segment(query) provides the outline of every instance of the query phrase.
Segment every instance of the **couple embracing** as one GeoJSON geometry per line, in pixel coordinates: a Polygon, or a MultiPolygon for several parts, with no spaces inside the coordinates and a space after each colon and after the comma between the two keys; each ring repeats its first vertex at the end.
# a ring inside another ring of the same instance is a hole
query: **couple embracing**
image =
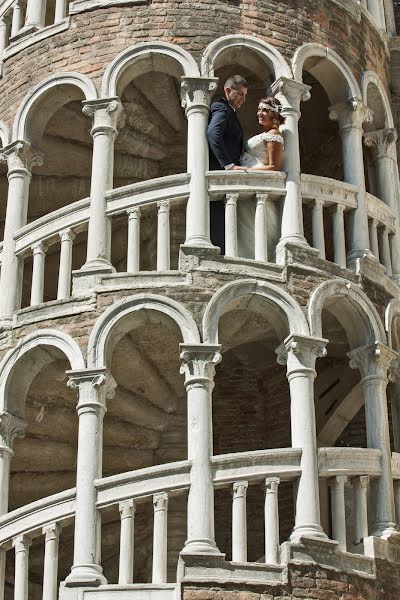
{"type": "MultiPolygon", "coordinates": [[[[260,134],[253,136],[244,145],[243,132],[236,111],[241,108],[246,99],[248,85],[245,79],[238,75],[230,77],[225,83],[224,88],[225,97],[211,104],[207,134],[210,150],[210,170],[261,171],[277,171],[281,169],[283,160],[283,139],[279,131],[280,125],[284,123],[284,118],[281,114],[281,103],[275,98],[270,96],[263,98],[259,101],[257,112],[257,121],[262,130],[260,134]]],[[[244,203],[239,202],[238,207],[238,225],[239,251],[241,256],[252,258],[254,234],[253,208],[250,202],[244,203]]],[[[224,207],[222,202],[211,202],[211,239],[213,244],[221,247],[221,251],[224,255],[224,207]]]]}

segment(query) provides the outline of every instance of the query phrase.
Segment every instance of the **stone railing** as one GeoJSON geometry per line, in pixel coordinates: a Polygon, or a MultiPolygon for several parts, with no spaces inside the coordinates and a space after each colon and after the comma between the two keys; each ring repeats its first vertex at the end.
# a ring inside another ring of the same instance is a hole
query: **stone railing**
{"type": "MultiPolygon", "coordinates": [[[[147,502],[153,504],[153,523],[148,524],[153,536],[153,555],[151,584],[165,584],[167,575],[168,513],[168,499],[182,494],[186,495],[190,485],[190,461],[182,461],[125,473],[97,480],[97,508],[100,513],[114,507],[118,508],[120,515],[119,584],[133,583],[134,541],[134,522],[136,507],[147,502]]],[[[295,481],[300,474],[301,450],[285,448],[212,456],[212,473],[215,490],[232,490],[232,532],[224,537],[232,540],[231,556],[233,562],[247,563],[247,538],[248,532],[246,510],[248,487],[261,485],[265,493],[264,513],[265,539],[265,554],[260,562],[273,567],[280,564],[279,511],[279,487],[281,482],[295,481]]],[[[0,518],[0,560],[13,546],[16,554],[15,580],[20,583],[27,580],[29,548],[34,538],[44,537],[45,556],[43,582],[57,580],[58,540],[63,528],[73,522],[75,509],[75,489],[71,489],[17,509],[0,518]]],[[[332,538],[338,540],[340,550],[346,550],[346,514],[344,489],[347,480],[351,482],[354,494],[353,507],[355,537],[359,545],[355,552],[362,553],[362,539],[368,535],[368,497],[369,481],[380,476],[380,450],[345,448],[320,448],[319,453],[319,480],[328,481],[331,488],[332,538]]],[[[400,478],[400,454],[393,454],[393,474],[397,491],[396,502],[399,503],[397,482],[400,478]]],[[[231,553],[229,548],[219,548],[223,552],[231,553]]]]}

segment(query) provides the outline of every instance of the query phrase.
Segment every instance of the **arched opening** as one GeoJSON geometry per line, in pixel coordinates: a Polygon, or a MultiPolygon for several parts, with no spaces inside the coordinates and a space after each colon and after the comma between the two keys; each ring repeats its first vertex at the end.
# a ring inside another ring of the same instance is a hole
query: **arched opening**
{"type": "Polygon", "coordinates": [[[380,176],[377,161],[378,155],[380,154],[378,146],[379,142],[384,130],[387,125],[384,102],[379,89],[373,82],[367,84],[365,103],[371,111],[373,116],[373,121],[363,123],[364,137],[364,170],[365,174],[366,190],[370,193],[384,201],[382,197],[382,187],[379,180],[380,176]]]}

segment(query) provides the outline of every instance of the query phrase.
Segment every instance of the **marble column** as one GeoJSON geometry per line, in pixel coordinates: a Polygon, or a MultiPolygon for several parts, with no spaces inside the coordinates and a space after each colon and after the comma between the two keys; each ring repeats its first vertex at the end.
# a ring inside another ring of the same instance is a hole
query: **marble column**
{"type": "Polygon", "coordinates": [[[373,218],[370,222],[369,226],[370,244],[370,248],[372,252],[379,262],[379,248],[378,237],[377,224],[378,226],[377,220],[373,218]]]}
{"type": "Polygon", "coordinates": [[[329,482],[331,490],[332,522],[332,538],[337,541],[339,550],[346,551],[347,547],[346,536],[346,523],[345,504],[344,487],[347,480],[347,476],[335,476],[329,482]]]}
{"type": "Polygon", "coordinates": [[[210,213],[208,191],[206,176],[209,167],[208,160],[208,144],[206,134],[211,93],[217,88],[217,78],[188,77],[182,77],[182,104],[184,105],[188,123],[187,150],[187,169],[190,174],[189,195],[186,216],[186,236],[185,245],[189,247],[213,247],[210,238],[210,213]]]}
{"type": "Polygon", "coordinates": [[[127,273],[136,273],[140,271],[140,226],[141,212],[140,208],[136,207],[127,211],[128,215],[128,232],[127,255],[127,273]]]}
{"type": "Polygon", "coordinates": [[[15,567],[14,590],[14,600],[28,600],[28,588],[29,566],[29,551],[32,541],[28,535],[21,535],[13,539],[13,546],[15,550],[15,567]]]}
{"type": "Polygon", "coordinates": [[[60,257],[58,283],[57,299],[61,300],[70,298],[71,292],[72,257],[73,241],[76,237],[74,232],[68,228],[69,229],[62,230],[59,235],[61,240],[60,251],[60,257]]]}
{"type": "Polygon", "coordinates": [[[26,14],[25,23],[25,28],[33,28],[38,29],[43,28],[45,24],[46,8],[46,0],[27,0],[26,14]]]}
{"type": "Polygon", "coordinates": [[[355,268],[356,260],[366,255],[373,256],[369,249],[368,222],[367,210],[365,194],[366,195],[362,147],[363,125],[364,121],[369,122],[373,119],[371,112],[358,98],[354,97],[330,107],[330,120],[338,121],[342,144],[344,176],[345,181],[357,186],[357,208],[350,213],[349,223],[350,233],[349,237],[350,245],[350,250],[347,257],[347,263],[350,268],[355,268]]]}
{"type": "Polygon", "coordinates": [[[398,282],[400,282],[400,242],[398,230],[399,225],[398,194],[399,187],[398,184],[398,172],[397,161],[395,158],[395,148],[397,137],[397,130],[390,128],[379,130],[366,132],[364,136],[364,144],[370,149],[374,166],[376,171],[377,189],[376,195],[391,208],[396,216],[396,224],[391,246],[391,261],[392,273],[386,273],[394,278],[398,282]]]}
{"type": "Polygon", "coordinates": [[[374,20],[378,28],[382,31],[386,31],[386,27],[385,14],[383,0],[367,0],[367,8],[374,20]]]}
{"type": "Polygon", "coordinates": [[[388,369],[394,364],[397,354],[390,348],[377,342],[373,344],[355,349],[348,353],[350,360],[350,367],[360,369],[365,405],[365,412],[368,448],[373,448],[381,450],[381,475],[378,480],[371,482],[371,487],[374,512],[371,525],[372,535],[384,537],[391,534],[397,530],[395,523],[393,484],[391,462],[391,454],[386,392],[388,380],[388,369]]]}
{"type": "Polygon", "coordinates": [[[8,23],[7,19],[4,15],[0,17],[0,60],[3,60],[3,54],[8,44],[8,23]]]}
{"type": "Polygon", "coordinates": [[[345,240],[344,217],[344,208],[345,208],[343,204],[336,204],[332,212],[332,228],[333,232],[334,254],[334,262],[341,266],[341,267],[346,268],[346,251],[345,240]]]}
{"type": "Polygon", "coordinates": [[[300,116],[300,102],[310,99],[310,86],[280,76],[272,85],[271,90],[272,94],[277,96],[283,105],[282,115],[286,120],[282,128],[285,142],[284,163],[283,169],[286,173],[286,195],[284,201],[282,215],[281,237],[276,250],[278,264],[284,262],[284,248],[287,243],[309,246],[304,236],[301,184],[300,155],[298,123],[300,116]]]}
{"type": "Polygon", "coordinates": [[[312,210],[312,231],[313,247],[318,249],[320,258],[324,259],[326,258],[325,251],[325,244],[324,221],[324,217],[323,213],[324,205],[324,200],[316,198],[313,205],[312,210]]]}
{"type": "Polygon", "coordinates": [[[16,0],[13,4],[12,22],[11,29],[11,37],[13,37],[18,34],[22,26],[22,11],[21,0],[16,0]]]}
{"type": "Polygon", "coordinates": [[[120,585],[133,583],[134,549],[134,521],[136,509],[136,505],[133,499],[121,501],[119,505],[121,523],[120,538],[119,576],[118,582],[120,585]]]}
{"type": "Polygon", "coordinates": [[[168,493],[160,493],[153,496],[154,516],[153,541],[153,555],[152,578],[152,584],[159,584],[166,583],[167,579],[167,526],[168,504],[168,493]]]}
{"type": "Polygon", "coordinates": [[[165,271],[170,270],[170,215],[170,203],[167,199],[166,201],[157,202],[158,215],[157,222],[157,271],[165,271]]]}
{"type": "Polygon", "coordinates": [[[109,273],[114,271],[110,261],[111,222],[106,213],[106,192],[112,189],[113,185],[114,155],[114,141],[118,131],[117,127],[122,114],[122,107],[118,98],[107,98],[84,102],[83,113],[92,118],[92,124],[91,135],[93,139],[93,149],[90,200],[90,209],[86,263],[82,266],[82,271],[109,273]]]}
{"type": "Polygon", "coordinates": [[[180,344],[181,373],[185,374],[185,386],[187,394],[188,450],[188,458],[191,462],[190,486],[187,510],[188,527],[187,538],[182,553],[191,554],[220,554],[215,542],[214,523],[214,494],[211,463],[213,451],[212,418],[212,392],[214,385],[215,365],[221,361],[220,345],[212,345],[200,344],[196,345],[180,344]]]}
{"type": "Polygon", "coordinates": [[[247,511],[246,509],[248,481],[238,481],[233,484],[232,518],[232,561],[237,562],[247,562],[247,511]]]}
{"type": "Polygon", "coordinates": [[[13,442],[16,437],[23,437],[27,425],[25,421],[9,413],[5,412],[0,415],[0,516],[5,515],[8,511],[9,490],[10,470],[10,465],[13,454],[13,442]]]}
{"type": "Polygon", "coordinates": [[[78,401],[77,410],[79,421],[78,440],[75,525],[74,540],[74,559],[72,569],[65,582],[66,586],[75,586],[79,585],[96,586],[107,582],[97,561],[98,555],[98,518],[96,506],[97,494],[94,481],[102,476],[103,419],[106,408],[106,400],[113,397],[116,383],[104,367],[79,371],[67,371],[68,379],[68,386],[78,390],[78,401]]]}
{"type": "Polygon", "coordinates": [[[255,260],[267,262],[268,260],[268,251],[267,228],[267,212],[266,214],[267,206],[268,194],[264,193],[257,193],[256,196],[255,225],[254,229],[255,237],[255,260]]]}
{"type": "Polygon", "coordinates": [[[55,15],[54,22],[55,24],[60,22],[66,17],[67,13],[67,0],[55,0],[55,15]]]}
{"type": "Polygon", "coordinates": [[[42,242],[37,242],[32,246],[33,258],[32,277],[30,306],[34,306],[43,302],[44,286],[45,258],[48,247],[42,242]]]}
{"type": "Polygon", "coordinates": [[[280,477],[268,477],[265,482],[265,504],[264,508],[265,530],[265,564],[279,564],[279,517],[278,490],[280,481],[280,477]]]}
{"type": "Polygon", "coordinates": [[[15,233],[26,224],[27,219],[29,188],[31,177],[32,166],[43,164],[42,154],[34,151],[27,142],[17,141],[2,149],[1,159],[8,161],[8,194],[5,223],[0,286],[0,321],[11,321],[13,312],[21,307],[21,297],[23,270],[23,258],[15,256],[15,233]]]}
{"type": "Polygon", "coordinates": [[[319,490],[318,481],[318,462],[314,399],[315,359],[326,355],[326,339],[311,337],[296,334],[292,334],[277,348],[278,364],[287,364],[287,378],[289,382],[291,403],[291,427],[292,447],[302,449],[301,464],[301,473],[296,482],[295,499],[295,526],[291,536],[291,541],[298,541],[302,536],[328,539],[323,531],[320,522],[319,490]]]}
{"type": "Polygon", "coordinates": [[[368,501],[367,496],[369,481],[369,476],[358,476],[353,478],[352,477],[353,490],[354,512],[354,543],[358,544],[362,543],[365,537],[368,537],[368,501]]]}
{"type": "Polygon", "coordinates": [[[43,532],[45,535],[45,552],[44,561],[43,584],[43,589],[42,600],[57,600],[58,594],[58,583],[57,579],[58,569],[58,561],[59,539],[61,528],[58,524],[53,523],[43,527],[43,532]]]}
{"type": "Polygon", "coordinates": [[[225,201],[225,255],[229,257],[238,257],[238,243],[237,220],[237,203],[240,195],[236,193],[227,193],[225,201]]]}

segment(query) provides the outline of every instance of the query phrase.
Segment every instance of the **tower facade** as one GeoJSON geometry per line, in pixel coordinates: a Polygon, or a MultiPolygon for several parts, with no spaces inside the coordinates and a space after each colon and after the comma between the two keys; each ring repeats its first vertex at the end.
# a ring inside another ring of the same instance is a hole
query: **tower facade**
{"type": "Polygon", "coordinates": [[[398,363],[400,315],[399,175],[396,146],[400,89],[397,3],[386,0],[213,0],[2,0],[0,4],[0,232],[2,236],[0,290],[0,600],[178,600],[292,600],[303,597],[325,600],[396,599],[400,594],[400,372],[398,363]],[[257,133],[256,112],[259,98],[272,93],[282,103],[284,156],[282,172],[209,171],[206,132],[210,102],[223,93],[223,82],[234,73],[244,76],[249,84],[247,101],[239,113],[246,139],[257,133]],[[210,203],[223,201],[225,209],[225,255],[210,240],[210,203]],[[242,255],[238,241],[243,233],[253,240],[250,255],[242,255]],[[252,220],[244,231],[243,206],[252,220]]]}

